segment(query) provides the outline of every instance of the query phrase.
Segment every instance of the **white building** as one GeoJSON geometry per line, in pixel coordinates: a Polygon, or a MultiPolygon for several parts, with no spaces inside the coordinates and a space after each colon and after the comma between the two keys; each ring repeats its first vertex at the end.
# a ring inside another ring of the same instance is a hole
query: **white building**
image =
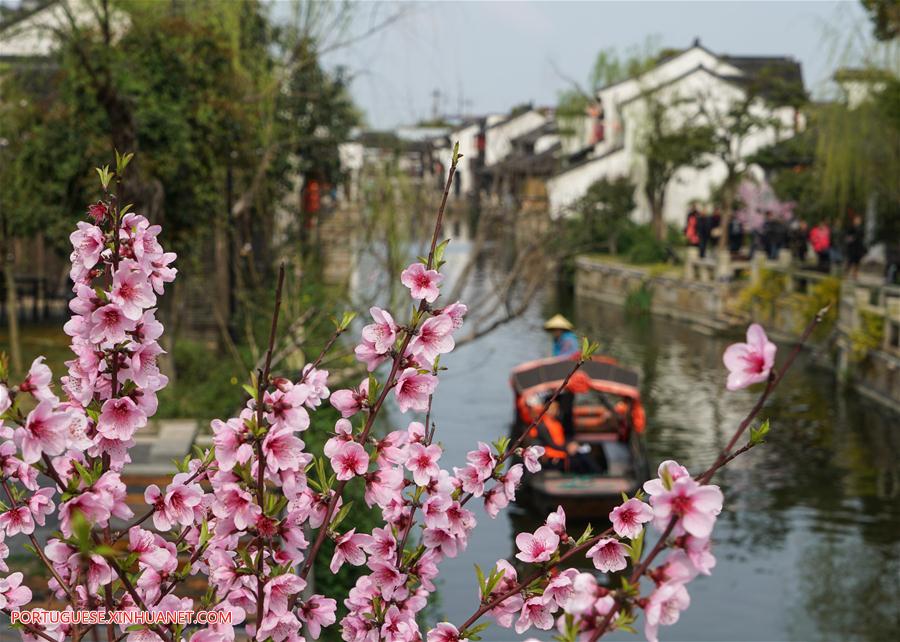
{"type": "MultiPolygon", "coordinates": [[[[650,213],[642,188],[644,161],[639,150],[649,96],[671,107],[666,116],[674,126],[692,117],[698,124],[704,120],[697,112],[723,113],[732,105],[745,100],[748,82],[762,81],[761,74],[772,74],[781,87],[787,85],[802,93],[802,79],[799,63],[787,58],[734,57],[716,55],[696,42],[690,48],[664,59],[642,75],[609,85],[598,91],[594,119],[578,129],[582,139],[568,142],[567,148],[589,148],[581,160],[570,165],[550,179],[547,186],[551,215],[560,216],[599,179],[629,175],[638,186],[636,193],[636,208],[632,215],[639,222],[649,221],[650,213]]],[[[681,169],[669,184],[663,214],[667,221],[681,224],[691,200],[708,200],[711,191],[725,178],[725,164],[711,158],[706,169],[681,169]]],[[[740,151],[743,157],[748,157],[761,148],[793,135],[799,125],[796,108],[788,106],[777,107],[758,98],[751,110],[775,123],[752,133],[744,140],[740,151]]]]}

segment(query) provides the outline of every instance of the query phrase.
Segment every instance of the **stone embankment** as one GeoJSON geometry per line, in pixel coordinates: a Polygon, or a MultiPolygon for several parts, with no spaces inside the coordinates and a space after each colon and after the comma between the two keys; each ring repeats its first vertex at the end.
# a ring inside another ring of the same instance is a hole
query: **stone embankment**
{"type": "Polygon", "coordinates": [[[575,289],[578,297],[616,304],[637,306],[648,312],[686,322],[703,332],[738,332],[751,321],[761,322],[774,338],[786,341],[796,340],[811,317],[825,305],[832,304],[828,316],[813,338],[810,346],[818,362],[834,369],[840,378],[858,388],[860,392],[900,411],[900,287],[885,285],[876,279],[844,279],[792,264],[787,255],[773,262],[758,254],[753,261],[702,260],[690,252],[682,268],[631,266],[602,256],[582,256],[577,259],[575,289]]]}

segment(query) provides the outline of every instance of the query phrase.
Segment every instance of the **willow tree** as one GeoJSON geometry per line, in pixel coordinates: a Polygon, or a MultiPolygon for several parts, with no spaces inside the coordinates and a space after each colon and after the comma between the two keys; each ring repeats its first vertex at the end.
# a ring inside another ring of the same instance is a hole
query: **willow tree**
{"type": "Polygon", "coordinates": [[[883,2],[879,0],[864,0],[863,5],[869,13],[876,42],[863,41],[854,33],[842,45],[844,59],[853,63],[854,68],[841,70],[834,75],[837,85],[844,91],[836,99],[820,108],[817,115],[816,167],[822,198],[833,211],[844,212],[849,206],[870,212],[877,238],[900,239],[900,100],[900,11],[896,2],[883,2]]]}

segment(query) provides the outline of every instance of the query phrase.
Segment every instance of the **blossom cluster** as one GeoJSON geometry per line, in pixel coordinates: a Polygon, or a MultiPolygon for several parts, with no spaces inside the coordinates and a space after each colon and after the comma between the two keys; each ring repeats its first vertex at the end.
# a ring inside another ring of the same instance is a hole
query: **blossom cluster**
{"type": "MultiPolygon", "coordinates": [[[[644,494],[627,499],[609,513],[611,529],[593,538],[588,531],[578,542],[567,534],[565,513],[561,507],[548,516],[544,524],[531,533],[521,533],[516,537],[517,559],[537,572],[520,582],[517,570],[506,560],[498,560],[490,577],[501,579],[482,585],[482,603],[491,606],[489,613],[500,626],[511,627],[521,634],[533,627],[543,630],[557,629],[564,639],[588,639],[602,627],[614,628],[603,621],[611,615],[616,604],[612,594],[594,574],[569,568],[560,572],[550,571],[575,554],[583,553],[600,573],[615,573],[640,562],[646,524],[651,524],[665,536],[672,536],[672,549],[665,561],[646,573],[654,580],[655,588],[646,599],[630,594],[632,604],[643,607],[645,614],[645,635],[650,642],[656,642],[658,626],[673,624],[690,602],[685,585],[699,574],[709,575],[715,564],[710,539],[716,518],[722,509],[723,495],[717,486],[702,484],[692,478],[686,469],[673,461],[664,461],[659,468],[659,477],[643,484],[650,503],[643,501],[644,494]]],[[[624,628],[632,620],[630,615],[615,621],[624,628]]]]}
{"type": "MultiPolygon", "coordinates": [[[[161,230],[107,193],[71,236],[72,317],[65,326],[74,356],[56,394],[50,370],[39,357],[19,385],[0,384],[0,487],[0,590],[0,610],[19,610],[33,599],[21,573],[8,573],[6,537],[25,534],[51,576],[47,586],[68,609],[154,612],[202,609],[226,612],[230,617],[196,629],[150,625],[120,629],[129,642],[233,642],[239,625],[257,642],[298,642],[319,637],[325,627],[337,626],[346,642],[451,642],[476,638],[482,614],[519,633],[556,627],[563,639],[595,639],[611,628],[628,629],[638,608],[644,609],[647,640],[656,641],[658,625],[672,624],[688,603],[687,582],[714,568],[710,539],[723,499],[720,490],[673,461],[662,462],[658,477],[611,511],[609,530],[572,539],[561,507],[534,532],[517,535],[517,562],[499,560],[486,578],[479,568],[480,601],[471,619],[459,626],[444,621],[423,631],[419,623],[435,589],[442,562],[463,552],[477,521],[467,504],[478,499],[492,518],[514,500],[524,474],[540,472],[544,448],[527,443],[528,429],[515,441],[479,442],[456,467],[447,464],[430,415],[444,356],[451,352],[468,309],[460,302],[439,305],[443,244],[433,243],[429,256],[408,266],[400,276],[414,306],[408,319],[398,322],[390,311],[373,306],[354,353],[370,374],[356,386],[334,390],[320,359],[306,366],[295,380],[271,375],[268,363],[252,382],[250,398],[234,418],[212,421],[213,448],[185,458],[168,484],[145,488],[146,513],[133,516],[121,476],[136,434],[156,411],[158,392],[168,383],[158,364],[162,326],[156,318],[157,298],[175,277],[174,254],[164,251],[158,239],[161,230]],[[358,567],[360,575],[346,596],[315,594],[309,576],[327,539],[334,545],[328,568],[358,567]],[[344,497],[347,484],[358,484],[367,506],[381,514],[382,524],[366,533],[344,524],[352,508],[344,497]],[[308,451],[304,438],[314,412],[328,402],[339,415],[319,457],[308,451]],[[585,555],[600,573],[620,573],[631,564],[636,572],[616,590],[595,574],[563,568],[574,555],[585,555]],[[389,398],[400,414],[420,413],[395,430],[375,432],[374,424],[389,398]],[[209,579],[202,599],[176,595],[186,578],[199,575],[209,579]],[[34,531],[55,515],[60,530],[39,544],[34,531]],[[661,533],[654,551],[641,558],[648,524],[661,533]],[[639,580],[646,574],[656,586],[647,597],[640,597],[639,580]],[[663,548],[668,556],[649,569],[663,548]]],[[[769,377],[775,350],[754,328],[746,344],[725,354],[737,388],[769,377]]],[[[25,642],[79,640],[89,631],[74,624],[20,626],[25,642]]],[[[112,174],[100,171],[105,189],[112,174]]]]}

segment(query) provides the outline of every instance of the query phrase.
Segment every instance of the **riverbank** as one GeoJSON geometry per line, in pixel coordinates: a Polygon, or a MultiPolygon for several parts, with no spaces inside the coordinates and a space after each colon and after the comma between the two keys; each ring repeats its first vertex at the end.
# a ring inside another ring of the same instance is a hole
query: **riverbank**
{"type": "Polygon", "coordinates": [[[753,321],[763,324],[774,338],[786,341],[797,340],[811,317],[829,303],[831,309],[809,344],[816,362],[833,370],[840,381],[854,386],[860,393],[900,412],[900,289],[875,282],[844,280],[825,274],[762,259],[733,265],[724,270],[712,263],[675,268],[634,266],[603,256],[591,255],[576,258],[575,291],[577,297],[639,309],[644,312],[681,321],[706,334],[735,333],[753,321]]]}

